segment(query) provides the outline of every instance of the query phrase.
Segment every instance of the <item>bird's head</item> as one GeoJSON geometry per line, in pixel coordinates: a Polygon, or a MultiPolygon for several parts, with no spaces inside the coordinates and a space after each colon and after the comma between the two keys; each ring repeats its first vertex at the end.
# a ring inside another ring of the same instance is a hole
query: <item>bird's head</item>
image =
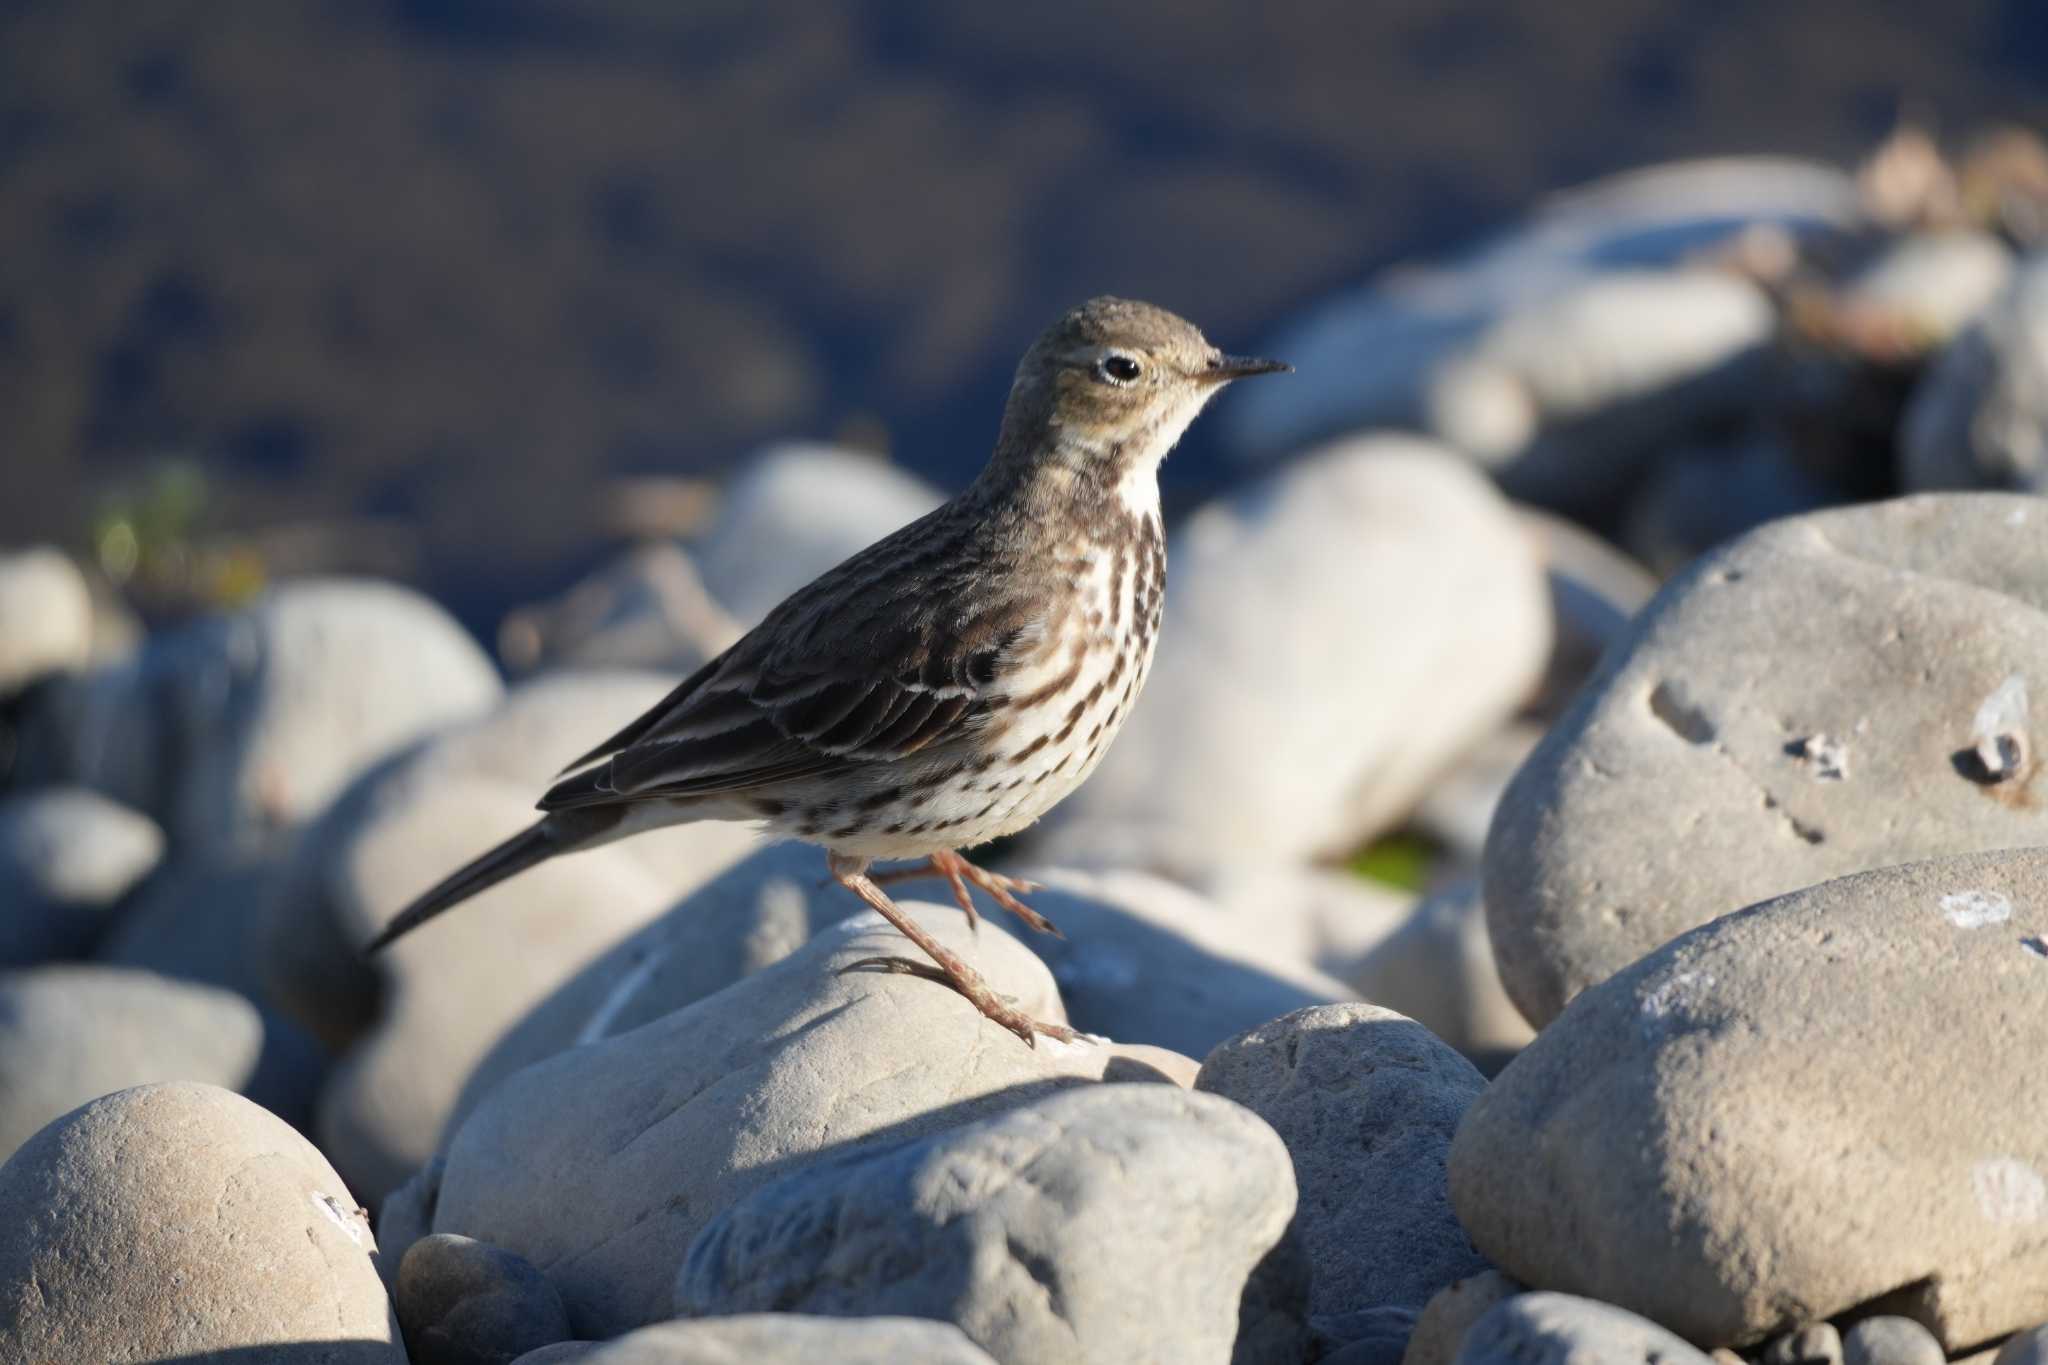
{"type": "Polygon", "coordinates": [[[1291,369],[1281,362],[1225,355],[1185,319],[1148,303],[1100,296],[1069,311],[1042,334],[1020,363],[1006,407],[997,463],[1117,494],[1133,506],[1156,506],[1156,472],[1159,464],[1212,396],[1233,380],[1291,369]]]}

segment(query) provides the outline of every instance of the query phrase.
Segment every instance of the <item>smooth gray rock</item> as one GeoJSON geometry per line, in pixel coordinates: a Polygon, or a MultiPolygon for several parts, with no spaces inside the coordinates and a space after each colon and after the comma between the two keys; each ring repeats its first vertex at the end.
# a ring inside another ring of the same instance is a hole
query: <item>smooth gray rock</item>
{"type": "Polygon", "coordinates": [[[0,800],[0,967],[17,967],[82,954],[110,922],[121,899],[155,867],[164,852],[164,835],[151,819],[82,787],[44,788],[0,800]]]}
{"type": "Polygon", "coordinates": [[[1498,1271],[1490,1269],[1450,1284],[1437,1292],[1423,1308],[1404,1353],[1401,1365],[1449,1365],[1458,1356],[1468,1331],[1498,1303],[1526,1290],[1521,1284],[1498,1271]]]}
{"type": "Polygon", "coordinates": [[[1389,436],[1340,441],[1193,515],[1173,537],[1162,639],[1143,697],[1091,780],[1049,814],[1030,854],[1045,864],[1142,867],[1194,882],[1221,866],[1297,862],[1348,851],[1402,819],[1438,774],[1509,715],[1538,681],[1550,644],[1549,611],[1540,561],[1501,495],[1455,454],[1416,438],[1389,436]]]}
{"type": "Polygon", "coordinates": [[[642,673],[561,675],[524,685],[487,716],[437,735],[363,779],[297,844],[283,883],[265,907],[255,938],[264,979],[297,1016],[348,1048],[320,1096],[315,1130],[323,1148],[363,1197],[377,1202],[434,1152],[470,1072],[511,1027],[588,962],[755,845],[755,834],[744,825],[708,822],[652,832],[547,864],[493,888],[379,955],[365,981],[359,947],[421,890],[534,819],[533,801],[556,769],[666,693],[673,681],[642,673]]]}
{"type": "MultiPolygon", "coordinates": [[[[656,702],[674,686],[674,677],[649,672],[607,671],[548,675],[519,685],[488,715],[445,729],[359,778],[296,840],[283,880],[257,923],[254,952],[270,996],[332,1048],[344,1049],[375,1026],[389,994],[383,973],[361,959],[357,948],[415,894],[488,846],[532,821],[532,803],[561,766],[656,702]],[[467,811],[457,793],[487,789],[467,811]]],[[[536,890],[499,889],[496,916],[471,907],[437,922],[417,940],[430,943],[436,986],[478,1019],[454,1037],[474,1047],[473,1033],[494,1034],[538,1000],[541,994],[507,990],[513,979],[552,983],[752,847],[755,838],[743,825],[704,823],[654,831],[579,855],[575,862],[612,888],[640,876],[642,891],[630,904],[590,904],[591,896],[553,913],[536,890]],[[497,946],[526,934],[558,943],[560,958],[522,963],[508,979],[497,946]]],[[[402,940],[389,962],[403,969],[406,954],[423,951],[402,940]]]]}
{"type": "Polygon", "coordinates": [[[1440,846],[1442,857],[1432,860],[1435,868],[1475,867],[1482,859],[1485,839],[1502,795],[1516,772],[1542,738],[1544,724],[1516,718],[1481,739],[1439,777],[1420,798],[1404,830],[1440,846]]]}
{"type": "Polygon", "coordinates": [[[1496,1305],[1466,1332],[1456,1365],[1709,1365],[1706,1354],[1655,1322],[1606,1303],[1559,1293],[1540,1292],[1515,1295],[1496,1305]]]}
{"type": "MultiPolygon", "coordinates": [[[[712,996],[625,1033],[557,1054],[510,1075],[486,1096],[448,1140],[433,1228],[487,1240],[526,1257],[556,1282],[580,1337],[607,1337],[668,1315],[675,1269],[691,1241],[718,1213],[774,1178],[853,1142],[927,1135],[1098,1078],[1119,1054],[1104,1046],[1039,1039],[1034,1050],[988,1020],[948,987],[914,975],[846,968],[866,957],[907,957],[913,947],[873,914],[863,914],[826,929],[797,952],[712,996]]],[[[1045,967],[1002,929],[986,922],[972,938],[957,908],[905,902],[912,915],[1037,1018],[1058,1020],[1060,1003],[1045,967]]]]}
{"type": "Polygon", "coordinates": [[[77,669],[86,663],[93,645],[93,606],[88,586],[71,558],[51,546],[40,546],[0,555],[0,697],[8,697],[45,675],[77,669]]]}
{"type": "Polygon", "coordinates": [[[1631,552],[1666,578],[1688,566],[1694,559],[1770,521],[1815,511],[1847,500],[1840,489],[1802,466],[1787,443],[1777,437],[1751,434],[1714,442],[1691,444],[1665,455],[1631,498],[1620,535],[1631,552]]]}
{"type": "Polygon", "coordinates": [[[118,919],[91,954],[94,960],[111,965],[137,967],[229,989],[259,1001],[267,994],[251,950],[257,917],[276,890],[282,867],[277,857],[179,855],[176,851],[127,900],[118,919]]]}
{"type": "Polygon", "coordinates": [[[1632,270],[1602,272],[1551,297],[1513,309],[1483,330],[1466,350],[1432,372],[1424,398],[1424,430],[1477,459],[1514,496],[1548,506],[1592,512],[1612,504],[1617,494],[1661,449],[1669,433],[1745,408],[1778,317],[1760,286],[1732,272],[1706,269],[1632,270]]]}
{"type": "Polygon", "coordinates": [[[1995,235],[1975,228],[1959,227],[1945,230],[1920,232],[1897,238],[1858,271],[1836,292],[1835,307],[1854,325],[1864,322],[1911,334],[1916,349],[1937,350],[1982,313],[2000,295],[2014,271],[2013,254],[1995,235]]]}
{"type": "Polygon", "coordinates": [[[1310,1303],[1312,1321],[1391,1306],[1419,1309],[1443,1286],[1487,1268],[1451,1212],[1444,1181],[1445,1155],[1461,1116],[1486,1083],[1470,1064],[1414,1021],[1368,1004],[1339,1004],[1306,1009],[1263,1025],[1218,1047],[1204,1062],[1196,1086],[1239,1102],[1271,1124],[1288,1147],[1301,1195],[1296,1225],[1314,1274],[1310,1303]]]}
{"type": "Polygon", "coordinates": [[[1759,900],[1872,866],[2041,841],[2033,793],[2041,743],[2032,733],[2027,697],[2048,683],[2048,544],[2039,500],[2003,494],[1921,496],[1775,522],[1710,556],[1667,586],[1510,783],[1489,836],[1484,873],[1490,932],[1509,997],[1540,1028],[1575,994],[1689,928],[1759,900]]]}
{"type": "Polygon", "coordinates": [[[753,1193],[715,1219],[693,1243],[677,1279],[675,1310],[683,1317],[775,1309],[850,1316],[878,1312],[950,1320],[993,1357],[1015,1365],[1167,1359],[1222,1364],[1230,1359],[1247,1275],[1285,1229],[1294,1207],[1294,1181],[1284,1146],[1256,1116],[1222,1099],[1155,1085],[1103,1085],[1058,1095],[936,1135],[823,1160],[753,1193]]]}
{"type": "Polygon", "coordinates": [[[1841,1359],[1845,1365],[1945,1365],[1946,1355],[1932,1333],[1914,1319],[1892,1315],[1881,1315],[1860,1320],[1841,1333],[1841,1359]]]}
{"type": "Polygon", "coordinates": [[[46,1124],[86,1102],[115,1090],[155,1082],[204,1081],[233,1090],[244,1089],[255,1077],[264,1042],[264,1027],[255,1007],[233,993],[130,969],[55,964],[0,974],[0,1158],[16,1150],[46,1124]]]}
{"type": "Polygon", "coordinates": [[[281,583],[244,608],[153,636],[135,659],[67,679],[39,708],[22,758],[24,774],[36,781],[86,784],[153,816],[186,856],[256,852],[310,818],[375,761],[440,726],[477,714],[494,704],[502,689],[490,660],[440,607],[409,589],[370,580],[308,579],[281,583]]]}
{"type": "Polygon", "coordinates": [[[504,1032],[470,1071],[447,1121],[450,1133],[505,1078],[525,1066],[569,1049],[615,1037],[712,995],[795,952],[823,928],[864,911],[861,901],[826,877],[824,856],[817,848],[791,841],[761,846],[681,898],[671,909],[614,945],[554,989],[504,1032]]]}
{"type": "Polygon", "coordinates": [[[1761,1356],[1761,1365],[1843,1365],[1843,1344],[1840,1334],[1833,1324],[1824,1321],[1807,1323],[1766,1343],[1761,1356]]]}
{"type": "Polygon", "coordinates": [[[1625,634],[1630,621],[1655,593],[1659,579],[1645,566],[1572,520],[1535,508],[1517,507],[1522,527],[1536,540],[1544,563],[1554,622],[1554,641],[1551,656],[1537,696],[1524,711],[1550,719],[1558,714],[1597,665],[1606,648],[1625,634]]]}
{"type": "Polygon", "coordinates": [[[1551,196],[1508,230],[1441,264],[1404,262],[1364,288],[1331,296],[1265,344],[1262,353],[1288,356],[1298,369],[1289,394],[1252,387],[1219,412],[1217,421],[1230,447],[1247,460],[1272,461],[1340,432],[1421,425],[1426,419],[1424,400],[1435,374],[1468,354],[1489,328],[1516,312],[1542,306],[1624,262],[1659,270],[1724,247],[1745,232],[1764,231],[1784,236],[1856,226],[1863,217],[1852,178],[1837,166],[1778,157],[1714,157],[1640,168],[1551,196]]]}
{"type": "Polygon", "coordinates": [[[1900,481],[1908,489],[1996,488],[2032,493],[2048,492],[2048,254],[2037,253],[2021,264],[2003,294],[1941,354],[1917,383],[1900,430],[1900,481]]]}
{"type": "Polygon", "coordinates": [[[1487,927],[1483,897],[1475,877],[1445,885],[1421,900],[1401,926],[1374,948],[1350,974],[1350,984],[1362,998],[1415,1020],[1466,1057],[1485,1074],[1495,1073],[1535,1035],[1502,987],[1487,927]]]}
{"type": "Polygon", "coordinates": [[[1028,902],[1057,926],[1064,937],[1019,930],[1021,940],[1049,966],[1075,1027],[1126,1042],[1148,1043],[1199,1058],[1226,1038],[1280,1014],[1351,997],[1344,984],[1259,940],[1262,928],[1287,917],[1288,908],[1270,903],[1228,909],[1161,878],[1131,871],[1096,873],[1031,866],[1023,874],[1046,888],[1029,894],[1028,902]]]}
{"type": "MultiPolygon", "coordinates": [[[[1326,992],[1403,923],[1417,902],[1414,893],[1360,877],[1348,869],[1289,862],[1220,866],[1191,885],[1223,914],[1189,917],[1178,910],[1182,903],[1199,903],[1198,897],[1158,897],[1167,925],[1192,924],[1191,936],[1250,961],[1272,965],[1284,975],[1297,975],[1304,964],[1320,974],[1303,982],[1326,992]]],[[[1130,899],[1141,913],[1152,900],[1145,888],[1166,885],[1160,878],[1128,870],[1108,869],[1094,874],[1094,881],[1114,897],[1128,886],[1130,899]]],[[[1326,994],[1321,1000],[1300,1003],[1326,1003],[1345,996],[1326,994]]]]}
{"type": "Polygon", "coordinates": [[[2048,1360],[2048,1323],[2015,1334],[1998,1350],[1992,1365],[2041,1365],[2048,1360]]]}
{"type": "Polygon", "coordinates": [[[411,1246],[431,1233],[446,1155],[437,1153],[381,1202],[377,1211],[375,1227],[380,1249],[379,1270],[388,1285],[395,1285],[397,1272],[411,1246]]]}
{"type": "Polygon", "coordinates": [[[790,593],[858,551],[934,509],[944,498],[926,482],[876,456],[820,444],[792,443],[769,447],[751,457],[738,471],[711,526],[693,547],[709,594],[739,623],[749,628],[790,593]]]}
{"type": "Polygon", "coordinates": [[[567,1360],[583,1365],[826,1365],[996,1365],[952,1324],[913,1318],[868,1317],[862,1318],[815,1317],[779,1312],[688,1321],[665,1322],[568,1354],[528,1356],[514,1365],[558,1365],[567,1360]]]}
{"type": "Polygon", "coordinates": [[[569,1338],[568,1318],[556,1291],[542,1274],[524,1259],[500,1248],[455,1235],[437,1234],[416,1241],[405,1251],[396,1280],[394,1303],[412,1365],[505,1365],[520,1355],[569,1338]]]}
{"type": "Polygon", "coordinates": [[[2035,1060],[2048,1045],[2048,849],[2022,849],[1919,862],[1830,881],[1701,926],[1584,993],[1497,1077],[1466,1113],[1450,1154],[1450,1196],[1475,1245],[1505,1271],[1532,1284],[1597,1297],[1652,1317],[1694,1341],[1741,1345],[1878,1300],[1927,1324],[1951,1352],[2048,1318],[2048,1133],[2038,1121],[2048,1086],[2035,1060]]]}
{"type": "Polygon", "coordinates": [[[738,638],[741,628],[710,596],[687,553],[670,542],[638,544],[554,600],[514,610],[506,615],[498,634],[500,655],[514,671],[648,669],[685,677],[738,638]]]}
{"type": "Polygon", "coordinates": [[[271,1007],[250,946],[256,918],[278,883],[279,866],[276,858],[180,859],[173,857],[124,901],[118,922],[93,951],[92,960],[102,966],[135,970],[222,989],[257,1003],[262,1026],[262,1053],[251,1076],[236,1089],[299,1128],[309,1128],[315,1102],[331,1060],[325,1049],[297,1023],[271,1007]]]}
{"type": "Polygon", "coordinates": [[[372,1263],[377,1251],[363,1210],[322,1156],[283,1121],[227,1091],[203,1084],[177,1083],[128,1089],[96,1100],[44,1128],[0,1167],[0,1223],[11,1230],[0,1242],[0,1362],[232,1359],[320,1359],[340,1365],[404,1365],[406,1359],[388,1297],[372,1263]]]}

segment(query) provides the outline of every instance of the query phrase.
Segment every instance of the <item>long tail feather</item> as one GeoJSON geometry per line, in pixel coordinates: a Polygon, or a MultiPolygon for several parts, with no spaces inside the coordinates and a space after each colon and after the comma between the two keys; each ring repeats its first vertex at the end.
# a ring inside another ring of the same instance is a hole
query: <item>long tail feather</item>
{"type": "Polygon", "coordinates": [[[455,871],[411,902],[362,950],[368,956],[452,907],[540,863],[588,844],[617,824],[623,812],[615,809],[567,812],[546,817],[455,871]]]}

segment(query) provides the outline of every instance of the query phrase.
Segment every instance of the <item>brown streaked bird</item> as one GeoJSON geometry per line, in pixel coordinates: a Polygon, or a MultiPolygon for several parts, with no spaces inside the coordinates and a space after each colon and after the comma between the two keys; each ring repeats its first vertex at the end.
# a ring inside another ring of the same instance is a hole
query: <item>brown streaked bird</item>
{"type": "Polygon", "coordinates": [[[1033,886],[977,867],[958,852],[1029,826],[1091,774],[1138,696],[1153,655],[1163,605],[1165,554],[1156,475],[1160,463],[1210,398],[1232,380],[1289,369],[1278,362],[1225,356],[1184,319],[1146,303],[1098,297],[1065,314],[1030,347],[1015,374],[992,459],[961,495],[819,576],[634,722],[575,762],[538,804],[544,818],[424,892],[368,946],[372,952],[463,900],[548,858],[666,825],[709,819],[760,822],[770,833],[824,846],[831,874],[928,954],[941,977],[1029,1045],[1035,1031],[1071,1040],[1071,1029],[1030,1020],[899,909],[877,883],[909,875],[943,876],[972,920],[971,883],[1039,931],[1053,927],[1015,897],[1033,886]],[[920,860],[904,872],[870,876],[874,860],[920,860]]]}

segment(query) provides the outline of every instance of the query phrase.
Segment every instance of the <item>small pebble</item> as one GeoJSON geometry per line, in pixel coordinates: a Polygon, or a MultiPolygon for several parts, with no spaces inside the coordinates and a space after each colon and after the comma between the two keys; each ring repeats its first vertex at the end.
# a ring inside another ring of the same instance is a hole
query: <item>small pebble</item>
{"type": "Polygon", "coordinates": [[[401,1262],[393,1298],[413,1365],[504,1365],[525,1353],[568,1339],[572,1333],[559,1292],[535,1266],[512,1252],[467,1237],[435,1233],[412,1243],[401,1262]]]}
{"type": "Polygon", "coordinates": [[[2048,1365],[2048,1323],[2014,1335],[2006,1342],[1994,1359],[1993,1365],[2048,1365]]]}
{"type": "Polygon", "coordinates": [[[1899,1316],[1876,1316],[1857,1322],[1842,1335],[1842,1358],[1845,1365],[1944,1365],[1945,1354],[1939,1342],[1927,1328],[1913,1319],[1899,1316]]]}
{"type": "Polygon", "coordinates": [[[1763,1365],[1843,1365],[1843,1344],[1839,1333],[1831,1323],[1816,1322],[1804,1325],[1769,1342],[1762,1355],[1763,1365]]]}

